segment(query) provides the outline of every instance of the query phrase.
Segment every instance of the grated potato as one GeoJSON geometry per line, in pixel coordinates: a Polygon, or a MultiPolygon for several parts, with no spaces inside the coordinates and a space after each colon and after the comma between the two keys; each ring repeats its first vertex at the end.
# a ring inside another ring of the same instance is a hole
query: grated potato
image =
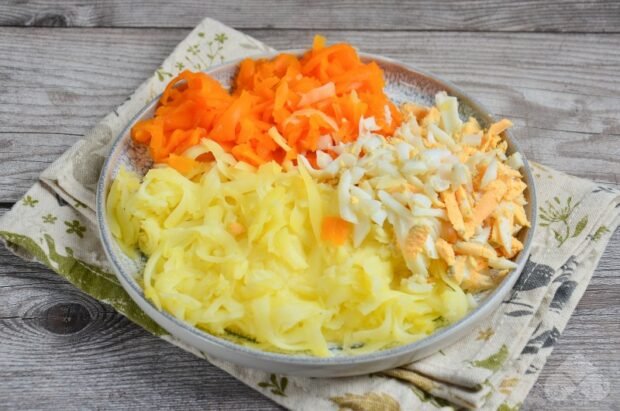
{"type": "Polygon", "coordinates": [[[143,278],[145,294],[156,306],[193,325],[218,335],[232,334],[245,336],[254,341],[239,340],[271,351],[304,352],[319,356],[333,355],[329,348],[336,347],[350,353],[363,353],[414,341],[434,332],[442,323],[438,318],[454,321],[463,316],[470,308],[466,295],[458,286],[448,285],[439,277],[431,284],[414,281],[398,249],[393,246],[393,235],[388,225],[370,225],[364,239],[355,245],[350,241],[339,247],[320,241],[320,222],[324,216],[338,215],[338,187],[314,180],[302,166],[286,171],[272,162],[253,170],[228,164],[216,155],[216,160],[202,176],[190,180],[168,166],[150,170],[142,182],[134,175],[122,169],[113,183],[107,202],[108,216],[113,233],[125,251],[138,249],[148,256],[143,278]]]}

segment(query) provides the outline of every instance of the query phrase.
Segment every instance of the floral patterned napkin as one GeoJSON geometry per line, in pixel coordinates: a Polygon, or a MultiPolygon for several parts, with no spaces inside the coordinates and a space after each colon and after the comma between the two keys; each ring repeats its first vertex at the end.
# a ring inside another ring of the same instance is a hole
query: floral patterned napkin
{"type": "Polygon", "coordinates": [[[506,411],[518,408],[536,380],[553,347],[584,291],[611,235],[620,222],[620,191],[533,164],[540,210],[531,256],[517,284],[498,310],[466,338],[428,358],[400,368],[373,375],[335,379],[316,379],[281,376],[236,366],[210,357],[187,346],[169,335],[141,312],[120,286],[105,258],[96,230],[94,207],[96,182],[111,141],[144,105],[162,91],[167,81],[183,68],[202,69],[222,62],[272,50],[254,39],[213,20],[206,19],[197,26],[145,83],[140,86],[127,102],[106,117],[44,172],[40,179],[0,222],[0,236],[11,250],[24,258],[41,262],[88,294],[111,305],[118,311],[149,331],[209,361],[285,407],[300,410],[335,409],[368,410],[433,410],[465,407],[506,411]]]}

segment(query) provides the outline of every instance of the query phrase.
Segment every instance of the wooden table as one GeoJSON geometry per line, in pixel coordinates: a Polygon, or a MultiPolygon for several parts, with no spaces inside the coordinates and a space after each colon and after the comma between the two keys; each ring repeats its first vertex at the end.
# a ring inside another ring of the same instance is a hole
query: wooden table
{"type": "MultiPolygon", "coordinates": [[[[478,98],[497,115],[512,118],[516,125],[514,132],[531,159],[570,173],[620,187],[620,1],[514,1],[503,3],[493,0],[471,2],[423,0],[415,3],[381,0],[318,1],[310,8],[301,0],[284,3],[275,0],[210,2],[202,0],[158,1],[9,0],[0,5],[0,213],[4,213],[36,179],[39,173],[133,91],[202,17],[210,15],[279,49],[308,45],[314,33],[324,33],[331,41],[346,40],[366,51],[396,58],[449,79],[478,98]]],[[[17,409],[48,408],[63,409],[82,408],[277,409],[272,402],[209,364],[146,333],[108,307],[88,297],[44,267],[23,261],[1,248],[0,252],[0,408],[17,409]]],[[[619,410],[620,398],[620,230],[615,233],[587,291],[523,409],[619,410]],[[576,383],[564,362],[593,368],[608,395],[578,391],[564,400],[547,394],[576,383]]]]}

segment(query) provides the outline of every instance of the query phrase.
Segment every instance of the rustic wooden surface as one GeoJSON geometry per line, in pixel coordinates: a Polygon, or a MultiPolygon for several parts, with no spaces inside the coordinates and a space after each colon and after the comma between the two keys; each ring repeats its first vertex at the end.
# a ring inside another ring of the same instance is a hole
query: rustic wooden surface
{"type": "MultiPolygon", "coordinates": [[[[317,1],[309,8],[300,0],[284,3],[275,0],[210,2],[201,0],[147,1],[7,0],[0,7],[0,215],[36,180],[38,174],[102,117],[125,99],[204,15],[217,18],[279,49],[306,45],[317,30],[332,40],[348,40],[364,50],[397,58],[457,83],[497,114],[515,119],[515,134],[531,159],[579,176],[620,187],[620,2],[614,1],[449,1],[317,1]]],[[[275,404],[216,368],[145,333],[105,305],[91,299],[45,268],[23,261],[0,248],[0,409],[156,408],[197,409],[275,409],[275,404]]],[[[620,254],[620,230],[615,233],[584,296],[523,409],[619,410],[620,400],[620,254]],[[562,401],[548,394],[577,383],[564,371],[566,362],[592,368],[609,393],[604,397],[581,391],[562,401]]]]}

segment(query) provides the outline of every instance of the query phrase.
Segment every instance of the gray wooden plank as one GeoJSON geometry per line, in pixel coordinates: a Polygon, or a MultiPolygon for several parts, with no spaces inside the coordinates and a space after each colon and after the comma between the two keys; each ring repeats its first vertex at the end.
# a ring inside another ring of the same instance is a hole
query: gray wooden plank
{"type": "MultiPolygon", "coordinates": [[[[432,72],[460,86],[488,107],[496,115],[512,118],[515,123],[515,134],[530,158],[569,173],[616,185],[620,185],[620,120],[616,111],[620,104],[620,35],[594,35],[550,34],[367,32],[350,31],[334,31],[327,33],[331,41],[349,41],[366,51],[383,54],[432,72]]],[[[184,29],[96,29],[0,28],[0,88],[0,194],[0,202],[16,201],[44,168],[101,118],[119,104],[145,79],[188,32],[184,29]]],[[[313,32],[309,30],[248,30],[250,34],[277,48],[288,48],[310,44],[313,32]]]]}
{"type": "Polygon", "coordinates": [[[619,32],[620,28],[620,4],[612,0],[604,0],[585,2],[578,0],[554,0],[542,2],[535,0],[502,1],[494,0],[470,1],[449,0],[445,1],[423,0],[413,2],[398,0],[350,0],[336,1],[322,0],[310,2],[299,0],[284,2],[276,0],[247,1],[237,0],[220,1],[188,0],[171,1],[165,0],[140,0],[129,2],[122,0],[96,1],[86,2],[79,0],[33,0],[26,2],[13,0],[0,9],[0,25],[31,26],[182,27],[193,27],[204,17],[209,16],[238,28],[273,28],[322,30],[336,28],[356,30],[432,30],[483,31],[619,32]]]}
{"type": "Polygon", "coordinates": [[[0,177],[0,198],[0,202],[16,201],[37,179],[40,173],[65,151],[76,141],[81,137],[77,134],[55,133],[24,133],[18,132],[4,133],[0,132],[0,177]]]}
{"type": "MultiPolygon", "coordinates": [[[[90,408],[227,409],[246,410],[279,409],[276,405],[258,393],[211,365],[143,331],[105,305],[85,295],[49,270],[37,264],[25,262],[0,247],[0,338],[0,381],[0,396],[6,409],[38,409],[51,407],[66,409],[90,408]]],[[[524,406],[523,410],[558,409],[585,410],[610,410],[620,402],[620,392],[612,388],[620,385],[620,357],[615,354],[620,336],[620,307],[616,304],[620,297],[620,256],[615,252],[620,246],[620,230],[616,230],[585,294],[524,406]],[[568,361],[590,367],[609,390],[592,398],[592,392],[582,392],[592,385],[584,385],[566,400],[552,395],[560,387],[571,387],[576,381],[561,368],[568,361]]],[[[0,208],[0,216],[6,211],[0,208]]]]}

